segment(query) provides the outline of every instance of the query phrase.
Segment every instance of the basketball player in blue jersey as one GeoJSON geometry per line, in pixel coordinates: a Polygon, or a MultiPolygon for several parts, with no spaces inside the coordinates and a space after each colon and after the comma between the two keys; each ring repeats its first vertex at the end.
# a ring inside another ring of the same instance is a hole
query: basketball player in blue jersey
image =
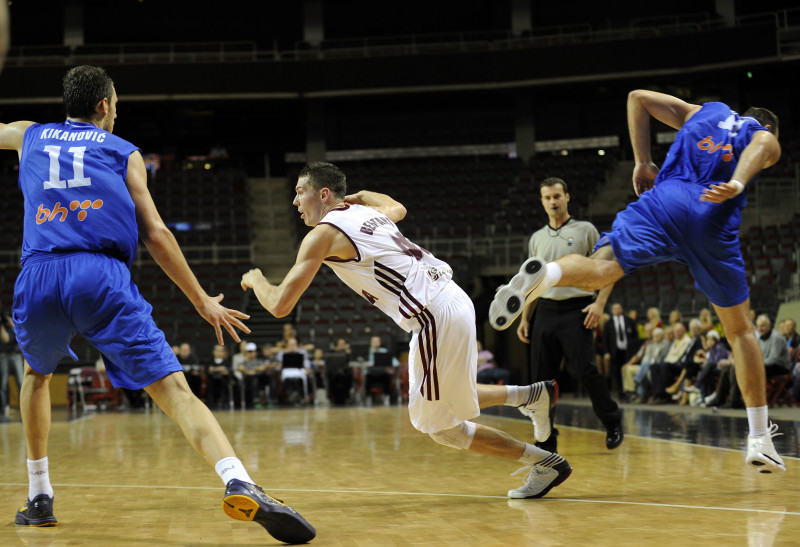
{"type": "Polygon", "coordinates": [[[768,422],[765,387],[765,368],[752,326],[747,317],[749,298],[746,276],[738,238],[742,210],[746,204],[744,189],[761,171],[775,164],[780,158],[781,150],[778,140],[778,119],[771,111],[761,108],[750,108],[742,116],[723,103],[690,104],[676,97],[638,89],[629,94],[627,110],[630,135],[636,163],[632,182],[639,198],[616,216],[611,232],[602,236],[591,259],[572,254],[547,264],[535,257],[528,259],[510,283],[499,288],[490,309],[490,320],[496,329],[506,329],[520,312],[522,302],[535,300],[550,286],[572,286],[590,290],[603,288],[639,268],[670,260],[688,264],[696,286],[712,302],[733,350],[737,377],[747,409],[749,429],[746,463],[765,473],[785,470],[785,464],[775,450],[772,441],[778,426],[768,422]],[[650,120],[651,116],[679,131],[661,170],[652,162],[650,147],[650,120]]]}
{"type": "Polygon", "coordinates": [[[20,405],[27,446],[29,486],[27,503],[18,510],[15,523],[32,526],[54,526],[57,522],[53,512],[53,490],[49,480],[47,449],[50,420],[49,379],[63,357],[77,358],[68,343],[79,332],[103,355],[109,380],[116,386],[134,390],[144,388],[158,406],[180,426],[189,443],[216,469],[226,487],[223,510],[234,519],[256,521],[278,540],[295,543],[308,541],[316,535],[314,529],[292,509],[265,494],[249,476],[213,415],[190,391],[181,366],[150,314],[152,309],[131,281],[129,269],[135,258],[139,236],[162,269],[179,286],[201,316],[214,327],[219,344],[223,344],[223,327],[238,342],[236,330],[250,331],[240,320],[248,315],[221,306],[222,295],[208,296],[192,273],[172,233],[163,222],[148,192],[145,166],[139,148],[112,134],[116,115],[117,96],[111,79],[101,68],[82,66],[71,69],[63,80],[66,122],[42,124],[26,121],[0,125],[0,148],[16,150],[20,158],[19,185],[24,197],[24,227],[21,270],[15,285],[13,316],[18,343],[26,361],[20,405]]]}
{"type": "Polygon", "coordinates": [[[549,414],[558,397],[557,383],[545,380],[529,386],[477,385],[477,351],[474,307],[468,296],[452,280],[452,271],[448,265],[406,239],[395,225],[407,214],[404,206],[387,195],[364,191],[346,196],[346,175],[333,164],[313,161],[299,172],[294,203],[307,226],[313,227],[302,241],[295,264],[278,286],[272,285],[257,268],[244,274],[241,283],[243,289],[252,288],[260,303],[273,315],[281,317],[291,312],[324,262],[344,283],[412,334],[409,355],[409,416],[415,428],[444,446],[519,461],[524,465],[518,472],[528,471],[524,485],[507,493],[510,498],[540,498],[568,478],[573,468],[561,456],[513,438],[505,432],[471,421],[480,414],[480,408],[503,405],[516,407],[533,420],[535,438],[541,442],[550,436],[549,414]]]}

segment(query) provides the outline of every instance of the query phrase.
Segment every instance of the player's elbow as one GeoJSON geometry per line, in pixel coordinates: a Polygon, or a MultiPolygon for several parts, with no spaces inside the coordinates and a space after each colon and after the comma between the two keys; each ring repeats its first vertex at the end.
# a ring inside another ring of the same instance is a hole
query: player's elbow
{"type": "Polygon", "coordinates": [[[174,237],[171,231],[163,223],[159,223],[145,229],[140,232],[140,237],[142,241],[149,250],[167,247],[174,237]]]}
{"type": "Polygon", "coordinates": [[[287,316],[292,312],[292,307],[285,306],[281,305],[277,305],[270,310],[273,316],[277,318],[282,318],[287,316]]]}
{"type": "Polygon", "coordinates": [[[395,207],[393,212],[394,220],[397,221],[404,219],[407,213],[407,209],[402,204],[398,203],[395,207]]]}

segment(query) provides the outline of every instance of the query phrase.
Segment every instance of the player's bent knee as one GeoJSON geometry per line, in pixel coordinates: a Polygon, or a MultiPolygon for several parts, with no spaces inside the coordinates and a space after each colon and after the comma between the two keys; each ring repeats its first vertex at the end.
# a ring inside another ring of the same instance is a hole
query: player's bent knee
{"type": "Polygon", "coordinates": [[[460,424],[450,429],[430,433],[429,436],[436,442],[443,445],[461,450],[469,449],[472,443],[476,430],[476,424],[468,421],[465,421],[460,424]]]}

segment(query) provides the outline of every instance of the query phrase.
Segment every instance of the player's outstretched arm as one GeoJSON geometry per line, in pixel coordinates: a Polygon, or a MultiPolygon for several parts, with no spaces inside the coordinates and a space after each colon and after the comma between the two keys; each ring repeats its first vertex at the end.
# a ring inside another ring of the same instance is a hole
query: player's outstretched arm
{"type": "Polygon", "coordinates": [[[374,208],[385,215],[394,222],[398,222],[406,216],[407,210],[401,203],[395,200],[388,195],[370,191],[362,190],[355,194],[347,195],[344,202],[349,203],[363,205],[374,208]]]}
{"type": "Polygon", "coordinates": [[[190,300],[200,315],[215,328],[218,344],[224,344],[222,328],[228,331],[236,342],[241,342],[235,328],[249,334],[250,330],[239,319],[249,319],[248,315],[239,311],[226,308],[221,305],[223,295],[209,296],[202,288],[190,268],[174,236],[164,223],[158,212],[147,188],[146,172],[143,157],[136,151],[130,155],[126,180],[127,187],[135,204],[140,237],[157,263],[190,300]]]}
{"type": "Polygon", "coordinates": [[[770,131],[757,131],[751,141],[743,151],[737,163],[731,181],[711,186],[705,190],[701,196],[700,200],[715,203],[720,203],[737,196],[742,192],[747,184],[762,170],[772,166],[781,158],[781,147],[776,137],[770,131]]]}
{"type": "Polygon", "coordinates": [[[257,267],[242,275],[241,285],[243,290],[252,288],[260,304],[268,311],[276,317],[284,317],[292,311],[302,295],[309,286],[321,266],[324,259],[335,254],[334,246],[338,232],[335,228],[325,225],[319,225],[308,233],[301,244],[295,264],[290,270],[282,282],[278,285],[272,285],[257,267]]]}

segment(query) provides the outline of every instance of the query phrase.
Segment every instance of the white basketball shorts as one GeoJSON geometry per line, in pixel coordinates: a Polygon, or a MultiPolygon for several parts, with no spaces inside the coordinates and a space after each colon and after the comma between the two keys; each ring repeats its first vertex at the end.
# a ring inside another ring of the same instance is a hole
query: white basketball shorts
{"type": "Polygon", "coordinates": [[[451,280],[448,285],[418,316],[410,343],[409,362],[409,410],[411,422],[416,429],[424,433],[431,433],[451,428],[480,414],[477,392],[477,354],[474,305],[464,291],[451,280]]]}

